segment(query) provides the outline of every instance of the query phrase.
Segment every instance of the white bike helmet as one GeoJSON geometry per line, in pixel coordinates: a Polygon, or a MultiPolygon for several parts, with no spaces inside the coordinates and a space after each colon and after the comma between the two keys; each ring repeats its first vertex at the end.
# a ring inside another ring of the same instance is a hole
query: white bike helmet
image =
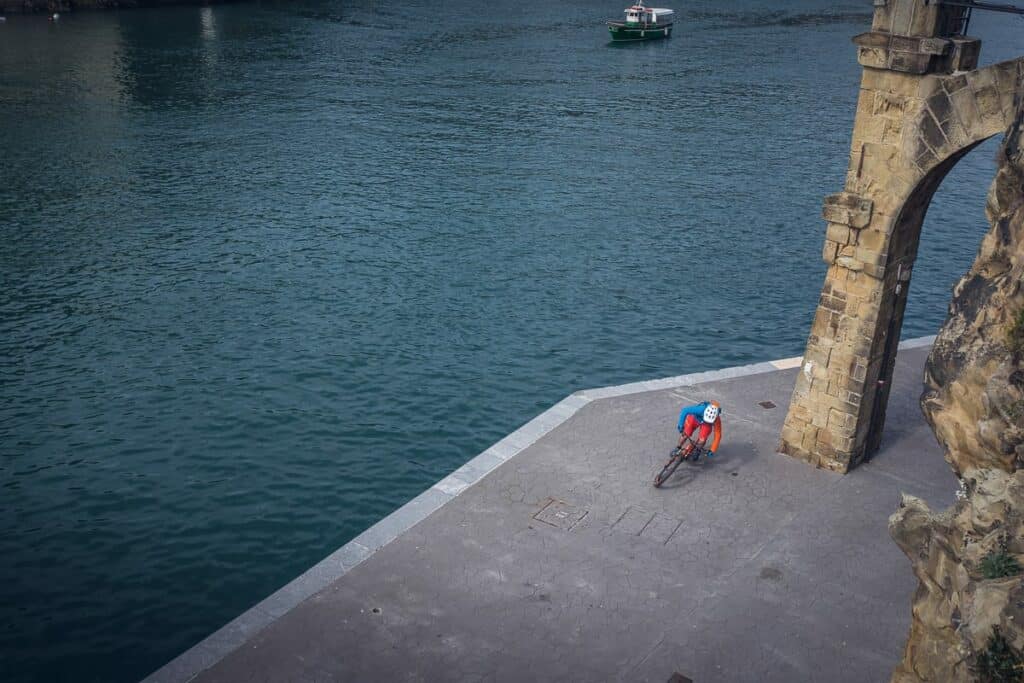
{"type": "Polygon", "coordinates": [[[705,408],[703,415],[703,421],[710,424],[715,422],[719,416],[720,412],[720,404],[716,401],[710,401],[705,408]]]}

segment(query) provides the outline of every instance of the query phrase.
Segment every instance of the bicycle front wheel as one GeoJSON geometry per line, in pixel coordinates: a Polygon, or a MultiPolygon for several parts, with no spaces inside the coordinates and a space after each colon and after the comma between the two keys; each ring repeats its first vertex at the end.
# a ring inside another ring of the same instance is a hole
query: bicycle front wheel
{"type": "Polygon", "coordinates": [[[653,483],[654,487],[658,488],[671,476],[682,461],[682,458],[678,455],[671,458],[665,465],[656,477],[653,483]]]}

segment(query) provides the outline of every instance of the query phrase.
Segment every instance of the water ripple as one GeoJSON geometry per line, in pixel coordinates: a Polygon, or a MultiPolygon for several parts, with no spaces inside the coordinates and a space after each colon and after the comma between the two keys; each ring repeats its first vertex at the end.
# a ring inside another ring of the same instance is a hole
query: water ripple
{"type": "MultiPolygon", "coordinates": [[[[132,681],[163,663],[572,390],[799,354],[820,283],[821,197],[842,186],[859,72],[848,38],[869,23],[860,4],[729,2],[680,8],[681,29],[672,40],[609,50],[603,22],[622,9],[579,0],[552,5],[437,3],[312,0],[67,15],[56,25],[40,17],[13,17],[0,28],[0,602],[0,678],[17,681],[132,681]]],[[[904,333],[930,334],[943,317],[950,284],[974,253],[991,166],[991,145],[961,162],[930,210],[904,333]]],[[[1020,34],[980,17],[988,60],[1024,52],[1020,34]]]]}

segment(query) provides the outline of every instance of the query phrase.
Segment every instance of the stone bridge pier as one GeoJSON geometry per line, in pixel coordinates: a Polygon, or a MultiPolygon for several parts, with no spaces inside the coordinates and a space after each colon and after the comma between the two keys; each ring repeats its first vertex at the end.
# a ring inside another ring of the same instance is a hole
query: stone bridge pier
{"type": "Polygon", "coordinates": [[[869,457],[879,446],[901,327],[922,224],[931,198],[946,174],[970,149],[1007,128],[1024,90],[1024,57],[978,69],[981,41],[961,35],[965,9],[923,0],[876,0],[871,31],[853,38],[863,70],[844,191],[826,197],[822,214],[827,222],[823,256],[828,269],[781,438],[780,451],[822,467],[844,473],[869,457]]]}

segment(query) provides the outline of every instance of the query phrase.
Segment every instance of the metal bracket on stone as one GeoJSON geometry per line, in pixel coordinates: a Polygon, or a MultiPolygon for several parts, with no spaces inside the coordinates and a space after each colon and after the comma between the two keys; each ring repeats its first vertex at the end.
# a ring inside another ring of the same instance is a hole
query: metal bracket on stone
{"type": "Polygon", "coordinates": [[[826,196],[823,204],[822,215],[825,220],[831,223],[844,225],[858,230],[868,226],[871,220],[873,208],[873,201],[849,192],[845,191],[826,196]]]}

